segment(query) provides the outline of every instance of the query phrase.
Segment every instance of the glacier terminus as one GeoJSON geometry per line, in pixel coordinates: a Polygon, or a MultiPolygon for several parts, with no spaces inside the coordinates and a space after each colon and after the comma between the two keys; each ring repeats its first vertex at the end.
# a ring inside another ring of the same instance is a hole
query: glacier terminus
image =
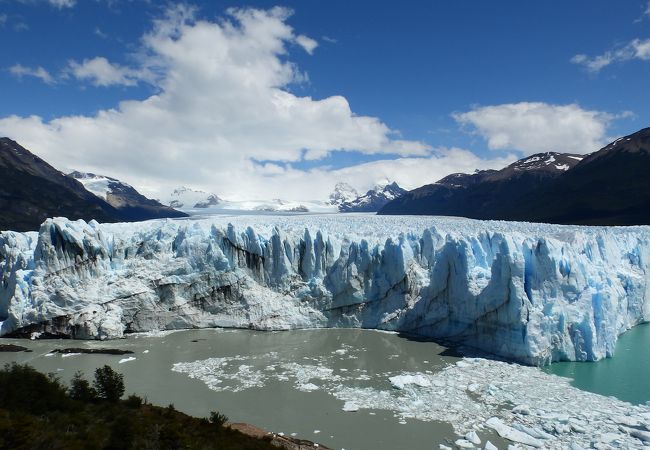
{"type": "Polygon", "coordinates": [[[465,345],[521,363],[539,365],[565,360],[592,361],[613,355],[618,335],[650,318],[650,227],[584,227],[432,217],[352,215],[220,216],[182,220],[156,220],[133,224],[103,224],[58,218],[45,220],[38,232],[0,232],[0,336],[30,336],[49,335],[88,339],[114,339],[131,332],[211,327],[230,327],[269,330],[332,327],[358,327],[398,331],[465,345]]]}

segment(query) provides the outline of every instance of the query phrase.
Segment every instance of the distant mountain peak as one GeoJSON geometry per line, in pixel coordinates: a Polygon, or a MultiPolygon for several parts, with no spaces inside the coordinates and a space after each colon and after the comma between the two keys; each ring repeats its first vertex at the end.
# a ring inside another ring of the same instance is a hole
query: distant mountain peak
{"type": "Polygon", "coordinates": [[[338,206],[346,202],[352,201],[357,198],[359,194],[357,190],[349,184],[345,182],[337,182],[332,193],[329,196],[329,204],[338,206]]]}
{"type": "Polygon", "coordinates": [[[181,186],[173,190],[166,202],[171,208],[182,208],[186,209],[199,208],[206,208],[217,205],[223,202],[223,200],[215,194],[191,188],[185,186],[181,186]]]}
{"type": "Polygon", "coordinates": [[[389,182],[385,184],[376,186],[375,188],[368,191],[364,194],[353,199],[342,202],[338,205],[339,211],[344,212],[377,212],[386,204],[407,192],[406,190],[402,188],[395,182],[389,182]]]}

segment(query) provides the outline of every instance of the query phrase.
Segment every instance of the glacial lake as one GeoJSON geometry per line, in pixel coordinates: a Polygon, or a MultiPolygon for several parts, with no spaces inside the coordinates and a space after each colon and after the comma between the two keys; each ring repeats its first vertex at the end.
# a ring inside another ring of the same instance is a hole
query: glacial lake
{"type": "MultiPolygon", "coordinates": [[[[114,341],[30,340],[2,339],[1,343],[13,343],[33,349],[32,353],[0,353],[0,364],[14,361],[29,364],[42,371],[55,373],[66,383],[78,369],[90,379],[95,368],[107,363],[126,376],[127,393],[136,392],[155,404],[165,406],[171,404],[177,409],[198,417],[207,417],[213,410],[223,412],[234,422],[247,422],[274,432],[311,440],[335,449],[357,450],[386,449],[433,449],[443,442],[449,445],[459,437],[447,420],[464,421],[452,412],[457,405],[471,417],[473,405],[460,397],[418,397],[427,389],[438,390],[437,384],[420,391],[398,390],[399,382],[426,383],[420,376],[440,374],[458,363],[461,358],[434,342],[422,342],[379,331],[352,329],[332,329],[265,332],[246,330],[206,329],[131,335],[125,339],[114,341]],[[52,349],[69,347],[116,348],[134,351],[133,355],[78,354],[74,355],[48,354],[52,349]],[[420,420],[412,417],[429,408],[439,420],[420,420]],[[357,397],[359,402],[376,406],[356,408],[357,397]]],[[[595,363],[560,363],[544,368],[543,372],[574,378],[573,385],[581,389],[612,396],[637,404],[650,400],[650,384],[645,380],[650,367],[650,325],[641,325],[624,334],[619,341],[615,357],[595,363]]],[[[508,444],[487,427],[477,433],[483,441],[489,440],[503,450],[508,444]]],[[[514,379],[530,379],[531,369],[543,376],[540,370],[510,365],[505,374],[514,374],[514,379]]],[[[447,379],[446,384],[457,384],[458,392],[471,391],[472,375],[468,381],[447,379]]],[[[540,387],[542,396],[557,383],[551,379],[549,384],[540,387]]],[[[488,385],[501,377],[490,374],[488,385]]],[[[602,398],[600,405],[609,405],[610,400],[602,398]]],[[[477,370],[487,367],[478,362],[477,370]]],[[[511,386],[528,384],[515,381],[511,386]]]]}
{"type": "Polygon", "coordinates": [[[608,396],[612,396],[634,404],[642,404],[650,401],[650,382],[648,378],[650,371],[650,323],[645,323],[637,326],[621,335],[617,343],[614,357],[601,360],[597,362],[568,362],[556,363],[544,368],[546,372],[573,379],[571,384],[580,389],[608,396]]]}
{"type": "MultiPolygon", "coordinates": [[[[0,353],[0,364],[15,361],[29,364],[41,371],[55,373],[66,383],[76,371],[83,371],[89,379],[96,368],[107,363],[125,375],[127,393],[136,392],[153,403],[165,406],[171,403],[179,410],[195,416],[206,417],[214,410],[225,413],[232,422],[247,422],[268,430],[318,442],[334,449],[359,450],[383,448],[413,450],[438,448],[438,444],[453,441],[458,438],[449,423],[402,418],[388,409],[342,411],[346,403],[331,394],[343,386],[350,388],[370,387],[384,391],[395,391],[387,377],[407,372],[433,373],[460,360],[457,356],[448,355],[445,348],[431,342],[420,342],[377,331],[353,329],[336,329],[265,332],[242,330],[207,329],[178,331],[169,333],[132,335],[119,341],[28,340],[2,339],[2,343],[13,343],[33,349],[33,353],[0,353]],[[52,349],[69,347],[114,348],[134,351],[133,355],[114,356],[101,354],[47,355],[52,349]],[[119,362],[132,356],[134,360],[119,362]]],[[[503,448],[507,446],[492,430],[483,430],[479,435],[503,448]]]]}

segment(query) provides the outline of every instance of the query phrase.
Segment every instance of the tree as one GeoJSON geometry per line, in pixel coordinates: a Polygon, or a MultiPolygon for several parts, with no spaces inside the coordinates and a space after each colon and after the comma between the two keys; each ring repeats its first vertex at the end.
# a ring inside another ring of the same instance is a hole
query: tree
{"type": "Polygon", "coordinates": [[[74,374],[74,375],[71,381],[71,384],[68,392],[71,398],[85,402],[90,402],[97,399],[97,392],[90,384],[87,380],[83,378],[83,373],[79,371],[74,374]]]}
{"type": "Polygon", "coordinates": [[[105,365],[102,367],[96,369],[93,385],[99,396],[102,398],[112,402],[117,402],[123,395],[125,391],[125,388],[122,374],[115,372],[109,365],[105,365]]]}

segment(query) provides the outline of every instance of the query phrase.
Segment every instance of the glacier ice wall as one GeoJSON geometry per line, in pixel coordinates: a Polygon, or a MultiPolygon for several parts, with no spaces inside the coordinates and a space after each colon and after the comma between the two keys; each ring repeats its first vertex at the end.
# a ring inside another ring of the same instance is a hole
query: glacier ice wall
{"type": "Polygon", "coordinates": [[[596,360],[613,354],[618,334],[650,318],[649,288],[650,227],[582,227],[424,217],[326,215],[322,216],[219,216],[198,220],[164,220],[133,224],[102,224],[58,218],[45,221],[38,233],[0,232],[0,335],[25,335],[43,333],[81,338],[119,338],[126,332],[219,326],[273,330],[314,327],[359,327],[401,331],[462,343],[523,363],[542,364],[562,360],[596,360]]]}

